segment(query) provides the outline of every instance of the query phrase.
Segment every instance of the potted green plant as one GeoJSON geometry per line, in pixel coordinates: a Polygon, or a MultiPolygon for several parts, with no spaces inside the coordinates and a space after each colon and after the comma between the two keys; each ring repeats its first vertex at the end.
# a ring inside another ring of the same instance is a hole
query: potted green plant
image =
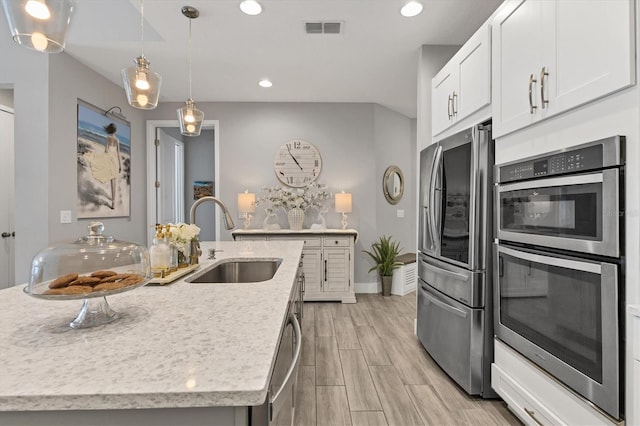
{"type": "Polygon", "coordinates": [[[382,290],[383,296],[389,296],[391,292],[393,270],[401,266],[403,264],[395,260],[400,251],[399,242],[393,241],[391,236],[388,237],[383,235],[375,242],[371,246],[371,251],[363,250],[363,252],[369,255],[376,264],[368,270],[370,272],[377,269],[381,277],[382,285],[382,290]]]}

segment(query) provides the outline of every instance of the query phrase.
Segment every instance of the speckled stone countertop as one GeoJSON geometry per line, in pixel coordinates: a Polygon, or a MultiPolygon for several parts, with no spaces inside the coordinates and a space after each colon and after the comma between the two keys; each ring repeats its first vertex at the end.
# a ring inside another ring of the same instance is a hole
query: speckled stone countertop
{"type": "Polygon", "coordinates": [[[353,229],[304,229],[300,230],[282,229],[269,230],[259,229],[240,229],[232,231],[233,238],[237,235],[303,235],[342,235],[353,236],[357,242],[358,237],[358,232],[353,229]]]}
{"type": "Polygon", "coordinates": [[[249,258],[279,258],[283,260],[273,279],[259,283],[221,284],[190,284],[181,279],[166,286],[144,286],[131,291],[107,297],[110,307],[122,316],[116,322],[89,329],[72,330],[64,326],[79,312],[83,300],[59,301],[36,299],[24,294],[22,285],[0,291],[0,411],[99,409],[120,409],[259,405],[265,400],[268,383],[291,291],[294,284],[303,243],[295,241],[245,241],[241,242],[202,242],[201,271],[211,263],[226,259],[249,258]],[[209,247],[224,251],[216,254],[217,260],[206,260],[209,247]]]}

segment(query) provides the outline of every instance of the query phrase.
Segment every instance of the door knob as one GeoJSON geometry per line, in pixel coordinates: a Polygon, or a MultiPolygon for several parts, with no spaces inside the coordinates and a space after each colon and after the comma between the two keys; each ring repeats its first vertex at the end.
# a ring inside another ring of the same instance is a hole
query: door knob
{"type": "Polygon", "coordinates": [[[3,238],[7,238],[12,236],[11,233],[7,232],[2,232],[1,237],[3,238]]]}

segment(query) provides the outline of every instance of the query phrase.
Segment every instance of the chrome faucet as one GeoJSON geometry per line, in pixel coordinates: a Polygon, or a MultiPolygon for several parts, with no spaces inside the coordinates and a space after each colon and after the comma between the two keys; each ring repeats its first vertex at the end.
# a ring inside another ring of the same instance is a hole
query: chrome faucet
{"type": "Polygon", "coordinates": [[[223,202],[219,199],[215,197],[211,196],[204,196],[195,201],[192,206],[190,210],[190,223],[195,225],[195,216],[197,207],[201,204],[207,201],[212,201],[219,205],[222,209],[224,214],[225,220],[226,229],[229,230],[233,229],[235,226],[230,214],[227,208],[223,202]]]}
{"type": "MultiPolygon", "coordinates": [[[[204,202],[211,201],[219,205],[223,211],[225,219],[225,225],[227,230],[232,230],[235,226],[228,210],[224,203],[218,198],[211,196],[204,196],[194,202],[190,210],[190,223],[195,225],[195,216],[197,207],[204,202]]],[[[191,240],[191,245],[190,264],[198,264],[199,260],[198,259],[202,252],[200,248],[200,242],[191,240]]]]}

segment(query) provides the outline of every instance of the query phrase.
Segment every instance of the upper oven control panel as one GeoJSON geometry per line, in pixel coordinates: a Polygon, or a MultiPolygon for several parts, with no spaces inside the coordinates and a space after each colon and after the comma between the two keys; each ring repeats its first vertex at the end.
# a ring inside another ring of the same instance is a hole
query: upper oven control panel
{"type": "MultiPolygon", "coordinates": [[[[621,148],[624,137],[616,136],[576,147],[529,158],[497,167],[496,182],[509,182],[570,173],[598,169],[612,165],[609,157],[622,157],[621,148]],[[617,155],[610,152],[614,150],[617,155]]],[[[619,160],[613,165],[623,163],[619,160]]]]}

